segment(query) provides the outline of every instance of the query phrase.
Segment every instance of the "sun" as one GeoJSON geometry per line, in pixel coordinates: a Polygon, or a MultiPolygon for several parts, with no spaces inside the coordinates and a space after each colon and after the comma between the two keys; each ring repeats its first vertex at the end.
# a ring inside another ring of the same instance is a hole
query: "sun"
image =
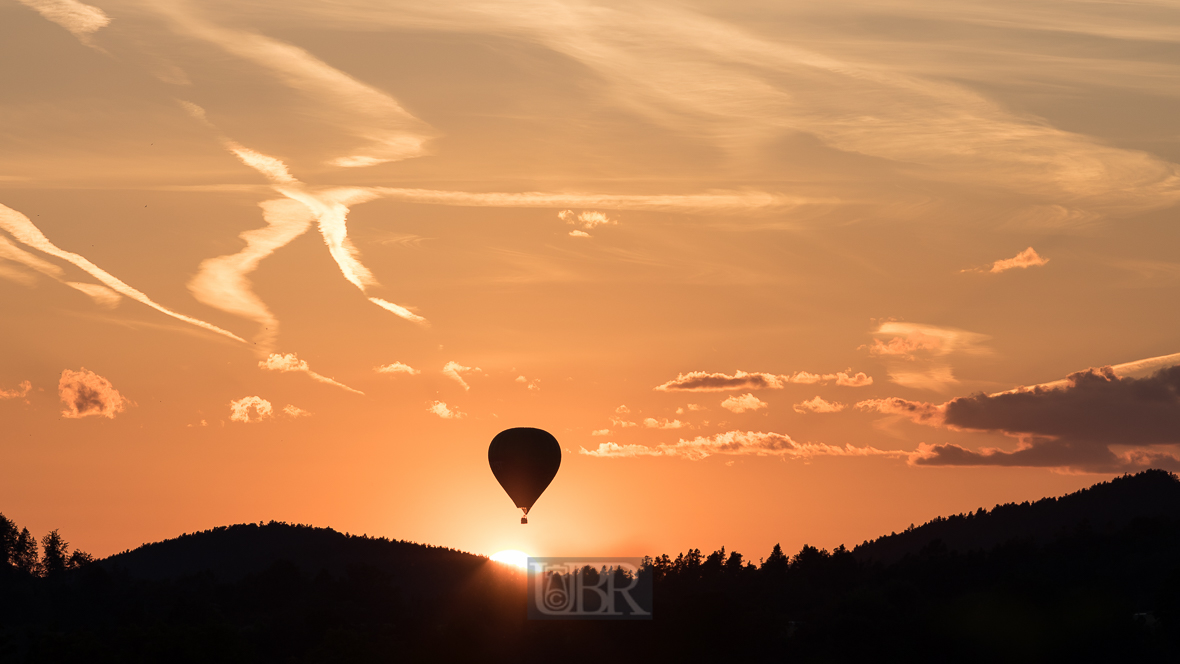
{"type": "Polygon", "coordinates": [[[528,554],[518,550],[505,550],[496,553],[490,556],[491,560],[504,564],[511,565],[523,569],[527,569],[528,554]]]}

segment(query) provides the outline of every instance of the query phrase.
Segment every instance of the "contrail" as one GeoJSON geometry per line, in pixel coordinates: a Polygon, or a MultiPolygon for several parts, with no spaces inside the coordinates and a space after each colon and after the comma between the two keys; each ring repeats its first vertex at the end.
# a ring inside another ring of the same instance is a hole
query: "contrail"
{"type": "MultiPolygon", "coordinates": [[[[64,271],[58,266],[37,257],[19,248],[4,237],[0,235],[0,257],[19,263],[48,276],[89,296],[99,305],[113,308],[122,299],[120,295],[106,287],[96,284],[68,281],[65,277],[64,271]]],[[[22,274],[15,277],[26,285],[31,285],[36,281],[31,276],[22,274]]]]}
{"type": "Polygon", "coordinates": [[[316,381],[332,385],[363,396],[364,393],[311,370],[307,362],[299,359],[295,353],[282,354],[272,353],[266,359],[259,362],[259,367],[265,370],[284,372],[303,372],[316,381]]]}
{"type": "Polygon", "coordinates": [[[261,328],[255,339],[268,352],[277,337],[278,321],[262,301],[251,289],[251,284],[246,275],[255,270],[261,261],[308,230],[313,220],[312,212],[299,202],[285,198],[266,201],[260,204],[267,227],[245,231],[238,236],[246,241],[246,247],[236,254],[207,259],[200,264],[197,274],[189,281],[188,288],[198,301],[213,307],[257,322],[261,328]]]}
{"type": "MultiPolygon", "coordinates": [[[[229,139],[223,139],[226,148],[244,163],[257,171],[269,180],[276,191],[306,206],[318,220],[320,230],[329,251],[345,278],[365,294],[367,289],[378,284],[374,276],[358,259],[358,252],[347,236],[346,218],[349,211],[349,206],[378,198],[379,194],[371,189],[352,187],[334,188],[313,193],[301,182],[292,176],[284,163],[278,159],[247,148],[229,139]]],[[[426,319],[414,313],[407,308],[375,297],[368,297],[371,302],[407,320],[418,323],[427,323],[426,319]]]]}
{"type": "Polygon", "coordinates": [[[173,311],[156,303],[143,293],[131,287],[98,267],[82,256],[61,249],[48,240],[26,215],[0,204],[0,226],[16,239],[26,245],[50,255],[70,262],[86,272],[116,292],[174,318],[222,335],[243,343],[246,341],[230,332],[209,323],[173,311]]]}

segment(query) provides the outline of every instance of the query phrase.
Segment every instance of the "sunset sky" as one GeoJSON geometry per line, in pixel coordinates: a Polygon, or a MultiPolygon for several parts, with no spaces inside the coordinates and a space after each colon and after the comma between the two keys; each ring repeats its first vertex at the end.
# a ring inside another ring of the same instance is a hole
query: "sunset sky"
{"type": "Polygon", "coordinates": [[[1146,467],[1180,468],[1180,254],[1180,7],[1170,2],[1008,1],[675,2],[304,0],[0,0],[0,512],[39,536],[56,527],[71,544],[99,556],[215,525],[276,519],[489,553],[514,548],[536,555],[642,555],[726,546],[756,559],[782,547],[851,545],[941,515],[1060,494],[1146,467]],[[487,467],[487,446],[497,432],[516,425],[550,430],[565,450],[561,470],[524,525],[487,467]]]}

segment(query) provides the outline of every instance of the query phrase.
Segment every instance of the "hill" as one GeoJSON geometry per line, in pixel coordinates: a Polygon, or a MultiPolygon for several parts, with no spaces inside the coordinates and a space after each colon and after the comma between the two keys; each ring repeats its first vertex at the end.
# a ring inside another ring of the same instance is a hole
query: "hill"
{"type": "Polygon", "coordinates": [[[858,560],[893,563],[908,555],[914,555],[933,545],[957,552],[985,551],[1013,540],[1021,540],[1039,545],[1083,527],[1104,534],[1116,532],[1138,519],[1180,518],[1180,479],[1165,470],[1147,470],[1135,475],[1127,475],[1060,497],[1048,497],[1032,503],[1010,503],[997,505],[988,511],[981,508],[975,512],[936,518],[920,526],[865,542],[852,550],[858,560]]]}
{"type": "Polygon", "coordinates": [[[1180,480],[1164,471],[1148,471],[1057,498],[936,519],[920,527],[864,543],[853,551],[805,546],[793,556],[776,549],[758,566],[725,549],[648,558],[643,573],[654,582],[654,621],[527,621],[524,576],[511,568],[456,550],[275,522],[222,527],[147,545],[99,561],[40,575],[0,564],[0,662],[282,662],[565,662],[638,661],[848,662],[871,660],[922,662],[1173,661],[1180,659],[1180,480]]]}

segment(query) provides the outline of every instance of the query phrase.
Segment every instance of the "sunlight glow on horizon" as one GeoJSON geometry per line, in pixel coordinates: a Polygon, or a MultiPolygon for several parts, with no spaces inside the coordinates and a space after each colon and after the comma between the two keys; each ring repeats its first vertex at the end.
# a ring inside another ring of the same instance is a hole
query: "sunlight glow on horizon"
{"type": "Polygon", "coordinates": [[[519,550],[510,549],[501,551],[491,555],[489,559],[496,562],[517,567],[523,570],[527,568],[529,555],[519,550]]]}

